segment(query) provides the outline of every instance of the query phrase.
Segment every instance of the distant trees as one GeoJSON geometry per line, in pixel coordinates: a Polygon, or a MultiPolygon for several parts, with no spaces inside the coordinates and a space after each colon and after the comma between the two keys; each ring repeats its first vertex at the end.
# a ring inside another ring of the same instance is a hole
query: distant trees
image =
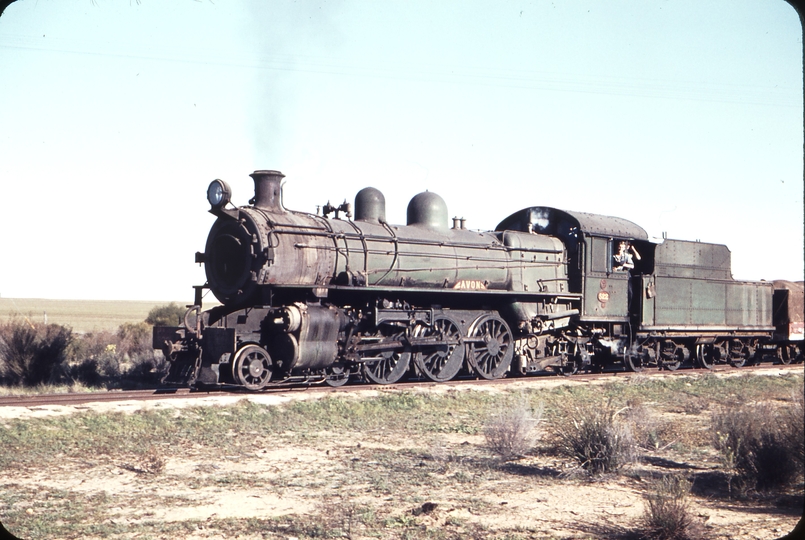
{"type": "Polygon", "coordinates": [[[178,326],[182,324],[186,309],[173,302],[169,304],[160,306],[156,306],[150,310],[145,322],[153,326],[178,326]]]}

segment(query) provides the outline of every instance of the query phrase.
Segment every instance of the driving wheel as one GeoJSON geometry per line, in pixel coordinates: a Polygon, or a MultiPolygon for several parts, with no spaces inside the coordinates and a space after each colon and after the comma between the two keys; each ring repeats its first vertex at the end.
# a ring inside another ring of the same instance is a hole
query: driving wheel
{"type": "Polygon", "coordinates": [[[474,323],[469,333],[469,338],[478,338],[468,344],[469,363],[476,373],[485,379],[497,379],[503,377],[508,370],[513,356],[512,339],[511,332],[506,322],[501,318],[495,315],[484,315],[474,323]]]}
{"type": "MultiPolygon", "coordinates": [[[[370,357],[363,356],[364,364],[363,372],[366,379],[376,384],[393,384],[403,379],[407,373],[410,365],[411,353],[407,347],[399,347],[395,348],[390,348],[370,357]]],[[[404,332],[399,331],[395,333],[389,330],[381,330],[377,336],[381,339],[399,340],[404,337],[404,332]]]]}
{"type": "Polygon", "coordinates": [[[434,342],[425,341],[421,350],[414,355],[415,364],[424,377],[435,382],[444,382],[452,379],[462,367],[465,354],[465,348],[460,327],[451,317],[444,315],[437,315],[431,326],[420,326],[415,329],[415,338],[433,338],[434,342]]]}

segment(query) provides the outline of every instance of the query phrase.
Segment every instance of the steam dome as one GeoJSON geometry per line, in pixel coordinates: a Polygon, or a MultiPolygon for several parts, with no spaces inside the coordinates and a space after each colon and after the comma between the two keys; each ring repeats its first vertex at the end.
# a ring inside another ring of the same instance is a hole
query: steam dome
{"type": "Polygon", "coordinates": [[[438,195],[434,193],[426,191],[413,197],[409,203],[407,210],[407,225],[421,226],[438,230],[446,230],[448,227],[448,214],[446,205],[443,199],[438,195]]]}

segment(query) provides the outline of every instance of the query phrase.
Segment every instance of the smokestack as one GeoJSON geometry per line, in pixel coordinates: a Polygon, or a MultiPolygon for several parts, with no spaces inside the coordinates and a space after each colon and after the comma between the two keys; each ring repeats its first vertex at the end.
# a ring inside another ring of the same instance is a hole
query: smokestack
{"type": "Polygon", "coordinates": [[[251,201],[254,207],[265,210],[279,212],[285,211],[280,204],[281,188],[280,183],[284,176],[280,171],[266,170],[258,170],[250,175],[253,179],[255,183],[255,198],[251,201]]]}

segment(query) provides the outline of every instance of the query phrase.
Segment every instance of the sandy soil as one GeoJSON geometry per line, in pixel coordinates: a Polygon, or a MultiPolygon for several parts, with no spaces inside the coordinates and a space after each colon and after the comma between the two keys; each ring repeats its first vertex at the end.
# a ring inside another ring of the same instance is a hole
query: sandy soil
{"type": "MultiPolygon", "coordinates": [[[[529,537],[537,530],[540,537],[575,538],[587,534],[594,538],[634,522],[644,512],[644,474],[617,475],[597,482],[539,473],[568,466],[555,456],[525,458],[510,466],[527,474],[490,475],[485,481],[467,481],[465,490],[456,490],[456,475],[465,474],[460,461],[484,444],[482,436],[445,434],[433,439],[388,440],[376,434],[321,432],[312,440],[295,440],[290,435],[279,441],[259,441],[235,457],[210,455],[212,448],[199,446],[166,451],[163,471],[147,475],[147,466],[123,456],[112,458],[87,458],[86,462],[57,462],[37,470],[7,473],[2,482],[37,489],[49,488],[87,494],[105,492],[111,496],[109,512],[118,523],[165,521],[169,522],[223,518],[259,518],[327,512],[328,505],[340,508],[373,508],[379,514],[417,520],[418,525],[430,528],[450,527],[452,523],[480,523],[492,531],[507,531],[529,537]],[[409,503],[401,504],[394,495],[379,497],[377,486],[370,483],[373,473],[383,468],[375,459],[382,451],[429,447],[434,458],[423,465],[432,481],[417,494],[423,500],[435,503],[433,510],[417,515],[418,508],[409,503]],[[356,481],[356,467],[366,468],[366,484],[356,481]],[[604,523],[612,523],[612,529],[601,528],[604,523]]],[[[700,496],[691,498],[691,509],[704,525],[707,538],[746,540],[779,538],[793,529],[800,516],[769,505],[700,496]]],[[[185,407],[228,405],[244,399],[271,406],[295,399],[317,399],[321,394],[296,392],[266,396],[227,397],[139,402],[96,403],[73,407],[0,408],[0,419],[29,418],[94,411],[101,412],[118,411],[129,412],[143,408],[175,409],[179,415],[185,407]]],[[[666,461],[678,468],[704,471],[718,467],[713,456],[703,456],[701,463],[666,461]]],[[[516,383],[530,387],[563,384],[567,381],[554,378],[516,383]]],[[[365,390],[349,394],[354,400],[377,395],[377,391],[365,390]]],[[[208,538],[210,533],[200,525],[187,538],[208,538]]],[[[646,461],[636,466],[645,473],[664,468],[646,461]]],[[[449,390],[437,387],[417,391],[436,392],[449,390]]],[[[486,387],[479,391],[499,392],[499,388],[486,387]]],[[[478,391],[464,386],[461,391],[478,391]]]]}

